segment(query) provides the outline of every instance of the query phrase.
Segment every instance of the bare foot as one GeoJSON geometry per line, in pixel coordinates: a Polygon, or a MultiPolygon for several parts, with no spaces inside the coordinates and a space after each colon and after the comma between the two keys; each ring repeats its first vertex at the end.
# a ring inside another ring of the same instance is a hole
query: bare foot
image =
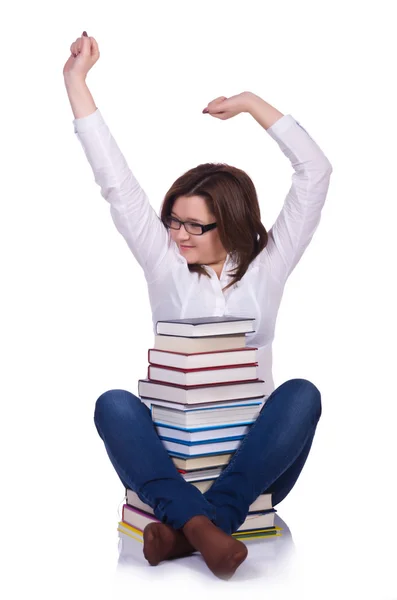
{"type": "Polygon", "coordinates": [[[184,526],[182,530],[188,542],[201,553],[209,569],[218,577],[224,579],[229,579],[247,556],[248,550],[245,544],[222,531],[207,517],[202,515],[197,515],[189,520],[184,526]]]}
{"type": "Polygon", "coordinates": [[[143,535],[144,544],[143,549],[143,554],[150,565],[155,566],[159,564],[159,562],[188,555],[196,551],[196,550],[188,541],[182,531],[173,529],[171,526],[163,523],[150,523],[144,528],[143,535]]]}

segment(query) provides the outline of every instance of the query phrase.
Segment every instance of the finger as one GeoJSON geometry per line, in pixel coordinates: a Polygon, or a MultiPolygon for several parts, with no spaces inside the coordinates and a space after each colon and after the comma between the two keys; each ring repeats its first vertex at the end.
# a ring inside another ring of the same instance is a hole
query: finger
{"type": "Polygon", "coordinates": [[[223,96],[219,96],[221,97],[218,97],[211,101],[210,104],[215,103],[219,101],[224,99],[225,97],[223,96]]]}
{"type": "Polygon", "coordinates": [[[74,52],[76,55],[80,53],[81,51],[81,38],[77,38],[73,45],[74,51],[74,52]]]}
{"type": "Polygon", "coordinates": [[[208,109],[204,109],[203,113],[208,112],[212,113],[218,111],[219,111],[220,108],[222,104],[227,98],[223,96],[222,96],[215,99],[208,103],[207,108],[208,109]]]}
{"type": "Polygon", "coordinates": [[[219,103],[223,102],[226,98],[227,97],[221,96],[211,101],[208,105],[208,107],[219,104],[219,103]]]}
{"type": "Polygon", "coordinates": [[[91,52],[91,42],[89,37],[83,36],[80,40],[80,50],[82,55],[86,56],[90,56],[91,52]]]}
{"type": "Polygon", "coordinates": [[[81,53],[83,50],[84,46],[85,42],[86,44],[85,39],[87,36],[86,37],[83,33],[82,36],[76,39],[75,46],[75,53],[81,53]]]}

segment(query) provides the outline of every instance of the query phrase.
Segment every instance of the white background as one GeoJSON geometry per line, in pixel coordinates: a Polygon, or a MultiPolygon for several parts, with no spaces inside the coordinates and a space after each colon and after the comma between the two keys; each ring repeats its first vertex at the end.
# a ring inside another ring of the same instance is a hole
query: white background
{"type": "MultiPolygon", "coordinates": [[[[93,97],[133,171],[158,212],[167,189],[183,172],[204,161],[222,161],[246,170],[256,184],[264,227],[270,229],[289,190],[293,169],[277,145],[248,113],[223,122],[201,112],[212,99],[251,90],[285,114],[292,114],[318,143],[334,167],[319,229],[285,287],[273,344],[275,386],[295,376],[310,379],[322,392],[323,412],[308,460],[291,494],[276,508],[289,527],[295,543],[301,585],[293,597],[396,599],[397,595],[396,440],[396,208],[395,30],[392,15],[393,3],[257,2],[139,2],[114,0],[110,2],[23,2],[7,7],[1,23],[2,88],[1,99],[1,351],[2,357],[1,466],[1,583],[10,598],[106,598],[158,592],[168,597],[192,595],[186,571],[173,562],[150,568],[144,560],[118,574],[117,520],[123,489],[93,424],[96,397],[110,388],[125,388],[136,394],[138,379],[146,377],[147,350],[154,342],[145,276],[113,223],[73,129],[73,117],[61,73],[71,45],[84,29],[98,41],[101,57],[86,79],[93,97]]],[[[204,568],[195,588],[231,595],[257,589],[267,598],[267,578],[218,583],[204,568]]],[[[271,597],[282,597],[288,581],[282,579],[271,597]]]]}

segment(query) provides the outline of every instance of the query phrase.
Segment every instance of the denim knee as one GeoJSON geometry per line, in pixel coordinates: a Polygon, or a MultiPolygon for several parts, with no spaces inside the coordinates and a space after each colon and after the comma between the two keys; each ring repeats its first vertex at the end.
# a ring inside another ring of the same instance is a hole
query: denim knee
{"type": "Polygon", "coordinates": [[[290,380],[286,383],[296,386],[298,385],[300,402],[304,404],[313,414],[316,420],[320,418],[322,411],[321,393],[317,387],[310,381],[306,379],[302,378],[296,378],[290,380]]]}
{"type": "Polygon", "coordinates": [[[115,417],[123,417],[128,410],[130,414],[131,408],[134,404],[134,402],[141,403],[140,399],[130,392],[122,389],[113,389],[105,392],[99,396],[95,403],[94,420],[96,425],[103,419],[111,419],[115,417]]]}

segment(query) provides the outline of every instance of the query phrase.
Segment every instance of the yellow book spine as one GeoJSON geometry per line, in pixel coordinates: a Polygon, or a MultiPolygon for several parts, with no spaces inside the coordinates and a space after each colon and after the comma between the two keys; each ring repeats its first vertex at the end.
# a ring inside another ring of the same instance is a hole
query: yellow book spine
{"type": "Polygon", "coordinates": [[[125,530],[120,528],[118,528],[118,531],[137,541],[143,544],[143,539],[140,537],[133,535],[125,530]]]}
{"type": "Polygon", "coordinates": [[[262,540],[267,538],[282,537],[282,534],[278,533],[276,533],[276,534],[264,536],[243,536],[240,538],[238,539],[247,540],[262,540]]]}
{"type": "Polygon", "coordinates": [[[281,528],[277,526],[274,527],[265,529],[249,530],[238,531],[231,534],[232,536],[237,535],[248,534],[253,532],[258,533],[266,532],[266,531],[270,532],[277,531],[282,531],[283,528],[281,528]]]}
{"type": "Polygon", "coordinates": [[[143,536],[143,532],[139,529],[134,527],[127,523],[122,521],[121,521],[117,524],[120,526],[126,528],[132,532],[142,537],[143,536]]]}

